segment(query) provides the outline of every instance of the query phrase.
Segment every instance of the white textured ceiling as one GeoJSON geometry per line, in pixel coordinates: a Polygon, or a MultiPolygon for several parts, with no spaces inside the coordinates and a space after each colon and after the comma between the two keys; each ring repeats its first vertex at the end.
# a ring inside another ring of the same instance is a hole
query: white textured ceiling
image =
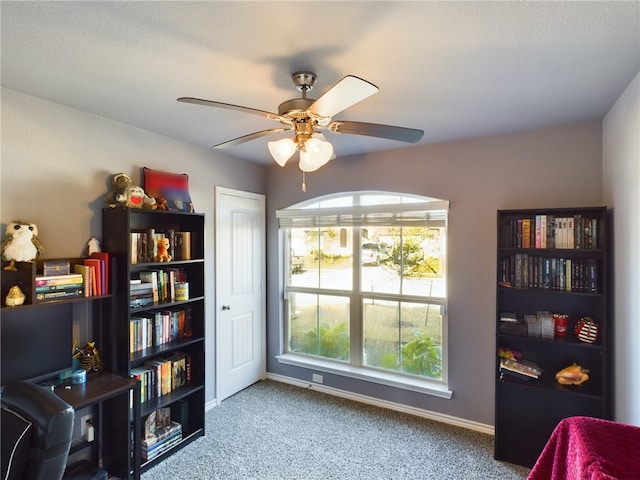
{"type": "MultiPolygon", "coordinates": [[[[263,2],[148,2],[32,2],[1,1],[1,86],[207,147],[251,132],[280,126],[275,122],[239,112],[178,103],[176,97],[194,96],[276,112],[280,102],[299,96],[290,79],[291,72],[312,69],[318,76],[313,99],[348,73],[376,83],[381,91],[333,118],[387,124],[423,129],[423,144],[601,119],[640,69],[640,2],[400,2],[333,2],[327,1],[263,2]]],[[[327,134],[339,156],[403,147],[404,143],[361,136],[327,134]]],[[[269,163],[266,137],[223,151],[228,155],[269,163]]]]}

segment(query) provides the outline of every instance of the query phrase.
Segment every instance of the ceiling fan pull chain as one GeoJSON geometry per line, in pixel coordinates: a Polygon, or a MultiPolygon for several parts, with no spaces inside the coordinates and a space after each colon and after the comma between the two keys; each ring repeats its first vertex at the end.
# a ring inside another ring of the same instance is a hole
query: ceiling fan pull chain
{"type": "Polygon", "coordinates": [[[302,183],[302,191],[306,193],[306,172],[303,171],[302,174],[303,178],[302,183]]]}

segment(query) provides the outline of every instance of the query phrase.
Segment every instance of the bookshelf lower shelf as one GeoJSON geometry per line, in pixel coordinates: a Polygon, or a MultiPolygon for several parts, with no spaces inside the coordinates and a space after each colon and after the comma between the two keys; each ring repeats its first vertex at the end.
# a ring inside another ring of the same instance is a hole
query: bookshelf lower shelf
{"type": "Polygon", "coordinates": [[[169,456],[183,448],[198,438],[205,435],[204,428],[201,428],[188,435],[184,436],[181,441],[152,459],[148,461],[141,464],[141,471],[143,472],[149,469],[155,465],[161,462],[169,456]]]}

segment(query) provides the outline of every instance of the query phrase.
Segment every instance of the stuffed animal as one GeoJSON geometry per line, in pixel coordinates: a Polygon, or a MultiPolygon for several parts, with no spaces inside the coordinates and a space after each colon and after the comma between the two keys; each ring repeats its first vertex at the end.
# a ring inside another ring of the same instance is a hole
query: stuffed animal
{"type": "Polygon", "coordinates": [[[7,295],[5,301],[6,306],[18,306],[23,304],[26,298],[25,294],[22,291],[18,285],[13,285],[15,286],[11,286],[7,295]]]}
{"type": "Polygon", "coordinates": [[[117,198],[124,207],[135,208],[155,209],[156,205],[156,201],[154,198],[147,196],[142,188],[138,186],[131,185],[126,189],[124,194],[117,197],[117,198]]]}
{"type": "Polygon", "coordinates": [[[15,262],[30,262],[36,259],[40,255],[44,253],[44,248],[38,238],[38,228],[34,223],[27,221],[15,220],[7,225],[5,236],[2,242],[2,258],[10,262],[10,264],[4,267],[4,270],[16,271],[15,262]]]}
{"type": "Polygon", "coordinates": [[[169,255],[168,251],[170,244],[169,239],[165,237],[162,237],[157,240],[157,254],[154,261],[161,262],[167,262],[171,261],[171,255],[169,255]]]}
{"type": "Polygon", "coordinates": [[[123,173],[118,173],[113,175],[112,182],[112,188],[105,198],[105,202],[109,207],[114,208],[121,205],[121,200],[117,199],[122,197],[127,189],[132,183],[131,178],[127,175],[123,173]]]}
{"type": "Polygon", "coordinates": [[[120,206],[131,208],[137,208],[156,209],[156,200],[146,195],[144,191],[140,186],[134,185],[130,177],[123,173],[118,173],[113,176],[112,183],[112,189],[105,198],[105,202],[109,207],[114,208],[120,206]]]}
{"type": "Polygon", "coordinates": [[[164,198],[161,197],[156,199],[157,203],[156,204],[156,208],[159,210],[168,210],[168,207],[167,200],[164,198]]]}

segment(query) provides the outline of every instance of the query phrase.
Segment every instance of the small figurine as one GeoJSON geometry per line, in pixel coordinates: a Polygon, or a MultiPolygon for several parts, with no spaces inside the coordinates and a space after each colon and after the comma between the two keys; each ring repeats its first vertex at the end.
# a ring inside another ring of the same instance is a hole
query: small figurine
{"type": "Polygon", "coordinates": [[[13,285],[15,286],[11,286],[5,300],[5,304],[9,307],[22,305],[25,301],[26,297],[18,285],[13,285]]]}
{"type": "Polygon", "coordinates": [[[4,267],[4,270],[12,271],[16,271],[15,262],[29,262],[33,261],[40,255],[44,253],[44,248],[38,238],[38,229],[36,225],[29,221],[14,220],[7,225],[5,236],[2,242],[2,259],[10,261],[10,264],[4,267]]]}
{"type": "Polygon", "coordinates": [[[168,251],[170,244],[169,239],[165,237],[162,237],[157,240],[157,254],[154,261],[161,262],[170,262],[172,257],[169,255],[168,251]]]}
{"type": "Polygon", "coordinates": [[[87,243],[87,249],[86,256],[90,258],[93,253],[99,253],[101,252],[101,248],[100,241],[95,237],[91,237],[87,243]]]}

